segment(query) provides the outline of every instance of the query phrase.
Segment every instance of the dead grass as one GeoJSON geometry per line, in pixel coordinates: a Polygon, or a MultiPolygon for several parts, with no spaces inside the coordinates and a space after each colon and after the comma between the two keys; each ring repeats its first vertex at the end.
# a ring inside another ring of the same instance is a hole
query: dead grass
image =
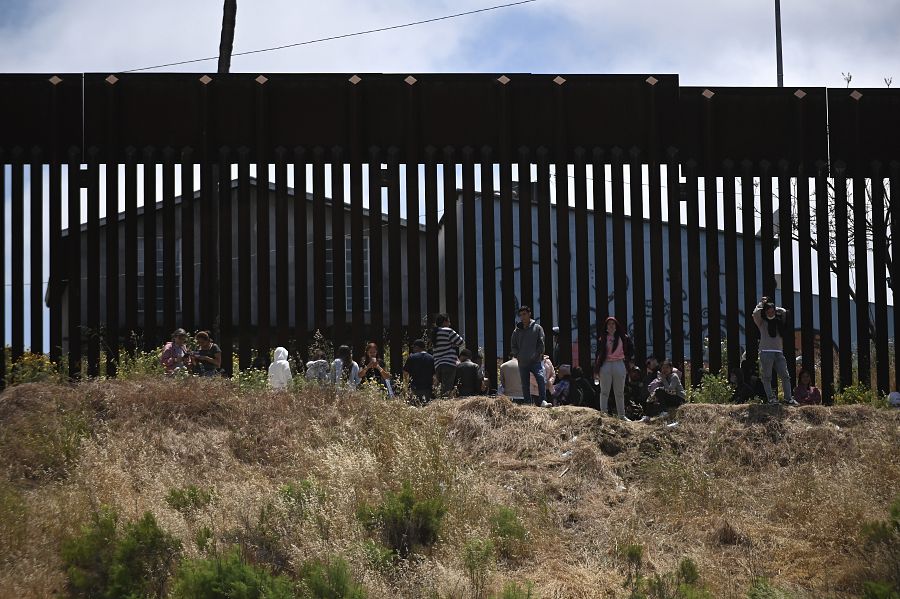
{"type": "Polygon", "coordinates": [[[498,505],[516,507],[531,537],[530,552],[516,560],[499,562],[491,580],[496,591],[507,581],[533,581],[541,598],[623,597],[621,548],[634,542],[644,546],[648,570],[669,571],[686,555],[695,560],[710,591],[717,597],[743,597],[752,579],[763,574],[801,597],[855,597],[866,564],[859,551],[861,521],[882,517],[900,487],[900,414],[858,406],[784,410],[766,407],[688,405],[676,415],[680,425],[621,423],[582,408],[539,409],[516,406],[504,398],[475,398],[416,409],[366,393],[342,394],[311,387],[297,393],[239,393],[227,381],[148,379],[83,383],[77,387],[24,384],[0,395],[0,597],[47,597],[65,588],[58,555],[60,541],[101,504],[114,505],[126,519],[148,510],[194,554],[194,523],[169,507],[164,498],[171,488],[195,485],[216,490],[215,504],[197,519],[212,526],[220,544],[241,542],[251,557],[270,558],[291,573],[307,558],[342,554],[373,598],[468,597],[469,591],[459,554],[467,539],[490,536],[489,518],[498,505]],[[362,545],[368,537],[355,518],[358,505],[375,501],[407,479],[420,494],[443,494],[449,506],[442,540],[430,553],[385,572],[372,566],[362,545]],[[278,503],[280,487],[311,480],[318,498],[300,518],[278,503]]]}

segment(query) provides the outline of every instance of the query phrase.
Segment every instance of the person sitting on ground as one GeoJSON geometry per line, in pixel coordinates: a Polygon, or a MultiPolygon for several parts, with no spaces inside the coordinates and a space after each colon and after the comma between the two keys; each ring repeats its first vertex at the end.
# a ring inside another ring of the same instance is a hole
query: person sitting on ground
{"type": "Polygon", "coordinates": [[[315,349],[312,353],[312,359],[305,364],[306,369],[305,376],[308,381],[323,384],[328,380],[329,372],[329,365],[326,359],[325,352],[321,349],[315,349]]]}
{"type": "Polygon", "coordinates": [[[625,410],[626,416],[630,419],[640,419],[644,414],[644,406],[649,397],[648,387],[644,383],[644,371],[638,366],[633,366],[628,369],[626,379],[624,391],[625,399],[625,410]]]}
{"type": "Polygon", "coordinates": [[[572,391],[570,391],[570,398],[572,404],[595,409],[599,409],[599,405],[597,399],[597,392],[594,384],[591,378],[585,375],[584,370],[579,367],[572,368],[572,391]]]}
{"type": "Polygon", "coordinates": [[[190,353],[187,348],[187,333],[183,328],[178,328],[172,334],[172,340],[165,345],[160,356],[160,361],[167,375],[171,375],[178,371],[183,370],[188,368],[190,364],[190,353]]]}
{"type": "Polygon", "coordinates": [[[678,407],[684,403],[686,395],[679,376],[671,361],[666,360],[661,363],[660,371],[657,378],[651,385],[649,389],[651,397],[647,404],[645,415],[654,416],[678,407]]]}
{"type": "Polygon", "coordinates": [[[222,352],[218,345],[212,342],[208,331],[200,331],[194,336],[200,348],[192,353],[193,373],[199,376],[216,376],[220,372],[222,360],[222,352]]]}
{"type": "Polygon", "coordinates": [[[457,366],[456,383],[458,397],[466,397],[478,395],[482,392],[482,388],[484,377],[482,368],[472,360],[472,352],[467,349],[463,349],[460,353],[460,362],[457,366]]]}
{"type": "Polygon", "coordinates": [[[384,362],[378,357],[379,349],[377,343],[371,342],[367,344],[365,352],[361,361],[362,365],[359,372],[359,377],[363,383],[373,381],[382,386],[387,392],[389,396],[393,396],[393,390],[391,384],[391,375],[385,368],[384,362]]]}
{"type": "Polygon", "coordinates": [[[900,392],[893,391],[888,394],[887,402],[888,400],[888,406],[894,408],[900,408],[900,392]]]}
{"type": "Polygon", "coordinates": [[[799,374],[797,387],[794,391],[794,398],[798,405],[820,405],[822,402],[821,392],[816,387],[812,385],[812,377],[810,372],[806,369],[802,369],[799,374]]]}
{"type": "Polygon", "coordinates": [[[562,364],[558,371],[551,394],[552,404],[555,407],[562,405],[575,405],[572,396],[574,391],[578,391],[573,384],[571,374],[571,366],[567,364],[562,364]]]}
{"type": "Polygon", "coordinates": [[[517,358],[513,356],[507,361],[500,365],[499,372],[499,386],[498,393],[506,396],[515,403],[520,404],[524,403],[524,397],[522,389],[521,378],[519,372],[519,367],[517,358]]]}
{"type": "Polygon", "coordinates": [[[659,371],[659,362],[656,356],[650,356],[645,363],[645,369],[643,375],[644,386],[648,388],[652,382],[656,379],[659,371]]]}
{"type": "Polygon", "coordinates": [[[766,394],[759,376],[756,360],[752,360],[747,356],[746,352],[742,353],[740,368],[743,383],[749,387],[752,392],[749,399],[758,398],[766,400],[766,394]]]}
{"type": "Polygon", "coordinates": [[[729,377],[729,381],[734,389],[732,397],[732,402],[741,404],[750,402],[754,398],[756,394],[752,386],[745,381],[742,369],[733,369],[729,377]]]}
{"type": "Polygon", "coordinates": [[[426,342],[420,339],[412,342],[411,352],[403,367],[404,382],[411,396],[411,400],[418,405],[424,405],[433,399],[433,390],[435,369],[433,356],[426,352],[426,342]]]}
{"type": "Polygon", "coordinates": [[[331,377],[331,382],[340,387],[345,386],[350,389],[356,389],[360,382],[358,364],[352,359],[350,346],[342,345],[336,351],[336,359],[332,362],[331,377]]]}
{"type": "Polygon", "coordinates": [[[283,347],[278,346],[274,351],[274,359],[268,369],[268,380],[272,389],[277,390],[285,390],[290,387],[293,378],[289,361],[288,360],[288,351],[283,347]]]}

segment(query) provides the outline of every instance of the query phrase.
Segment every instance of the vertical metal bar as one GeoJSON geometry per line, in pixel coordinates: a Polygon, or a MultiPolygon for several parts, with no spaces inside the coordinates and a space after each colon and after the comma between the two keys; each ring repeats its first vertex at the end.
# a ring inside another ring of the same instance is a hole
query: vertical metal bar
{"type": "Polygon", "coordinates": [[[381,150],[373,146],[370,150],[369,183],[369,220],[368,225],[370,240],[370,277],[371,299],[371,329],[368,341],[373,341],[379,345],[383,346],[384,330],[384,280],[382,230],[383,225],[382,194],[381,150]]]}
{"type": "MultiPolygon", "coordinates": [[[[563,151],[563,146],[559,146],[556,157],[556,198],[557,260],[558,300],[560,361],[571,364],[572,360],[572,311],[571,254],[569,223],[568,173],[566,157],[563,151]]],[[[552,245],[547,251],[546,259],[552,262],[552,245]]]]}
{"type": "MultiPolygon", "coordinates": [[[[175,175],[174,150],[170,147],[164,147],[163,152],[163,169],[162,176],[163,198],[162,232],[163,244],[163,319],[166,329],[173,329],[183,325],[183,323],[176,323],[176,261],[175,257],[177,236],[175,210],[175,175]]],[[[229,289],[223,286],[223,290],[229,289]]]]}
{"type": "Polygon", "coordinates": [[[425,148],[425,165],[424,174],[425,196],[426,232],[426,275],[427,297],[427,310],[430,318],[435,316],[440,310],[439,249],[439,236],[437,198],[436,150],[432,145],[425,148]]]}
{"type": "MultiPolygon", "coordinates": [[[[69,150],[68,171],[68,236],[67,250],[68,254],[68,326],[69,348],[69,377],[76,380],[81,376],[82,347],[81,324],[81,256],[82,241],[80,233],[81,175],[80,167],[81,151],[74,147],[69,150]]],[[[13,323],[15,327],[15,312],[13,312],[13,323]]]]}
{"type": "Polygon", "coordinates": [[[513,228],[513,201],[511,167],[509,160],[509,150],[501,144],[499,169],[500,179],[500,237],[501,259],[501,301],[499,333],[503,340],[504,352],[500,359],[506,359],[510,354],[508,338],[511,334],[513,322],[515,315],[517,300],[515,293],[514,243],[513,228]]]}
{"type": "Polygon", "coordinates": [[[819,331],[820,377],[818,381],[825,405],[831,403],[834,376],[832,310],[830,229],[829,212],[828,165],[821,161],[816,164],[817,169],[815,183],[816,205],[816,246],[819,288],[819,331]]]}
{"type": "Polygon", "coordinates": [[[611,150],[612,160],[612,201],[614,268],[614,286],[613,293],[615,300],[615,314],[617,319],[624,327],[628,327],[628,309],[627,300],[629,283],[626,268],[626,247],[624,201],[623,160],[623,152],[621,148],[616,147],[611,150]]]}
{"type": "Polygon", "coordinates": [[[867,199],[866,180],[861,163],[854,170],[853,183],[854,262],[855,278],[855,285],[854,296],[856,312],[858,381],[867,388],[871,388],[871,364],[870,341],[871,340],[868,292],[869,275],[868,271],[867,216],[867,199]]]}
{"type": "MultiPolygon", "coordinates": [[[[5,389],[8,374],[7,369],[6,346],[6,296],[5,292],[6,272],[6,192],[7,185],[6,168],[6,158],[4,150],[0,146],[0,201],[0,241],[0,281],[3,285],[2,300],[0,304],[0,342],[3,352],[0,356],[0,390],[5,389]]],[[[51,360],[58,359],[59,352],[53,353],[53,324],[61,319],[53,320],[59,309],[51,310],[51,360]]],[[[58,285],[61,272],[57,263],[52,258],[55,254],[51,254],[51,280],[56,280],[58,285]]],[[[52,226],[53,222],[53,212],[51,209],[51,249],[55,243],[52,226]]],[[[53,182],[53,174],[51,168],[51,186],[53,182]]],[[[53,196],[51,191],[51,206],[53,196]]]]}
{"type": "Polygon", "coordinates": [[[289,305],[290,295],[288,270],[289,262],[289,254],[288,225],[289,221],[288,204],[287,168],[285,150],[282,146],[275,150],[275,181],[276,185],[275,228],[275,240],[276,248],[275,255],[276,303],[276,342],[281,346],[287,346],[289,337],[289,305]]]}
{"type": "MultiPolygon", "coordinates": [[[[238,362],[240,370],[249,369],[252,364],[253,337],[251,332],[253,320],[252,291],[252,259],[253,253],[251,245],[251,221],[252,217],[251,204],[249,149],[244,146],[238,148],[238,195],[237,200],[238,222],[238,298],[239,320],[238,345],[238,362]]],[[[305,288],[297,294],[297,298],[305,297],[305,288]]],[[[298,236],[301,243],[303,238],[298,236]]]]}
{"type": "Polygon", "coordinates": [[[575,149],[574,180],[576,271],[576,295],[577,299],[576,310],[578,349],[578,365],[586,372],[590,370],[591,362],[591,328],[589,251],[587,209],[587,177],[584,148],[579,147],[575,149]]]}
{"type": "Polygon", "coordinates": [[[413,341],[422,335],[422,312],[420,250],[420,233],[419,226],[420,218],[419,195],[419,136],[421,113],[417,85],[408,85],[407,97],[406,126],[406,231],[407,241],[406,252],[408,311],[408,340],[413,341]]]}
{"type": "Polygon", "coordinates": [[[465,318],[464,337],[467,347],[477,353],[479,347],[477,270],[476,259],[477,237],[476,239],[475,194],[474,151],[470,146],[462,149],[462,184],[463,188],[462,203],[464,274],[464,310],[465,318]]]}
{"type": "Polygon", "coordinates": [[[602,149],[594,148],[592,157],[593,185],[594,265],[595,309],[595,332],[598,337],[602,332],[603,322],[609,314],[608,264],[607,253],[607,226],[606,222],[607,210],[605,162],[602,149]]]}
{"type": "Polygon", "coordinates": [[[327,312],[325,292],[326,270],[326,216],[325,183],[324,152],[323,148],[316,146],[313,151],[313,258],[313,280],[321,283],[314,285],[314,318],[313,329],[324,330],[327,326],[327,312]]]}
{"type": "Polygon", "coordinates": [[[363,182],[361,156],[357,150],[352,150],[351,155],[350,173],[351,253],[351,281],[353,293],[352,298],[352,325],[350,329],[350,343],[354,355],[362,350],[365,337],[365,299],[364,290],[370,291],[371,287],[364,284],[364,246],[367,238],[363,226],[363,182]]]}
{"type": "Polygon", "coordinates": [[[631,273],[632,301],[632,308],[634,319],[632,340],[633,339],[635,355],[640,364],[647,356],[645,277],[646,272],[644,242],[643,180],[642,160],[639,149],[635,147],[630,150],[630,160],[631,243],[632,269],[631,273]]]}
{"type": "MultiPolygon", "coordinates": [[[[257,147],[257,175],[256,196],[257,206],[257,318],[258,330],[257,349],[260,356],[267,356],[271,345],[271,293],[270,206],[269,163],[261,144],[257,147]]],[[[322,170],[322,181],[324,184],[324,167],[322,166],[320,153],[319,165],[322,170]]],[[[324,206],[324,185],[322,190],[324,206]]],[[[322,248],[324,265],[324,244],[322,248]]],[[[324,281],[324,275],[317,280],[324,281]]],[[[321,216],[324,220],[324,207],[321,216]]],[[[322,233],[324,236],[324,224],[322,233]]]]}
{"type": "Polygon", "coordinates": [[[900,162],[892,161],[890,165],[890,188],[891,192],[889,209],[891,244],[890,250],[891,260],[890,284],[893,298],[893,334],[894,362],[893,366],[894,374],[894,387],[900,386],[900,162]]]}
{"type": "Polygon", "coordinates": [[[497,284],[495,246],[496,235],[494,210],[495,200],[492,151],[490,147],[483,147],[482,152],[481,177],[482,241],[482,292],[484,323],[484,368],[488,380],[489,392],[497,388],[498,362],[497,340],[496,303],[497,284]]]}
{"type": "Polygon", "coordinates": [[[446,311],[452,323],[457,323],[459,319],[459,289],[457,219],[457,190],[454,151],[453,147],[447,146],[444,150],[443,184],[444,192],[444,255],[445,263],[444,267],[446,311]]]}
{"type": "Polygon", "coordinates": [[[814,338],[812,275],[811,246],[811,225],[809,179],[805,167],[801,164],[798,169],[797,186],[797,218],[800,298],[802,358],[803,368],[810,372],[811,376],[815,380],[815,361],[814,338]]]}
{"type": "MultiPolygon", "coordinates": [[[[137,178],[137,150],[130,146],[125,149],[125,209],[124,232],[124,260],[123,271],[125,275],[125,326],[128,336],[126,347],[132,352],[137,351],[136,335],[140,327],[138,309],[137,287],[138,267],[138,227],[137,198],[138,185],[137,178]]],[[[70,171],[69,176],[70,183],[73,175],[70,171]]]]}
{"type": "Polygon", "coordinates": [[[711,171],[707,171],[705,178],[706,260],[708,327],[707,333],[709,352],[708,360],[710,373],[719,373],[722,367],[722,332],[720,274],[718,208],[717,179],[711,171]]]}
{"type": "Polygon", "coordinates": [[[742,197],[741,204],[743,253],[742,258],[742,264],[744,276],[744,313],[745,343],[747,360],[755,361],[758,356],[758,330],[752,318],[752,311],[758,302],[756,278],[757,273],[754,189],[752,171],[752,163],[745,160],[742,164],[741,185],[742,197]]]}
{"type": "Polygon", "coordinates": [[[44,238],[43,227],[43,162],[40,148],[33,148],[30,172],[30,330],[30,349],[32,353],[44,353],[43,340],[43,311],[44,307],[43,284],[43,242],[44,238]]]}
{"type": "Polygon", "coordinates": [[[89,377],[97,377],[99,373],[99,360],[100,298],[99,294],[100,270],[99,207],[100,209],[98,150],[92,147],[88,150],[87,213],[87,246],[86,257],[87,291],[86,312],[87,318],[86,327],[88,336],[87,371],[89,377]]]}
{"type": "Polygon", "coordinates": [[[882,393],[890,392],[890,367],[888,361],[887,302],[887,271],[885,251],[887,243],[886,238],[884,198],[885,193],[883,176],[880,163],[874,163],[872,167],[872,204],[873,258],[874,278],[875,340],[877,388],[882,393]]]}
{"type": "Polygon", "coordinates": [[[231,182],[231,152],[229,147],[221,147],[219,151],[218,176],[219,228],[219,260],[218,258],[220,292],[218,344],[222,353],[222,368],[227,376],[233,375],[233,325],[234,321],[233,298],[233,235],[232,224],[233,196],[231,182]]]}
{"type": "MultiPolygon", "coordinates": [[[[519,224],[520,303],[533,308],[536,296],[534,292],[534,270],[532,214],[533,206],[530,160],[528,148],[522,146],[519,150],[517,199],[519,224]]],[[[539,273],[541,288],[540,300],[542,305],[540,311],[535,315],[542,319],[545,325],[552,321],[552,299],[545,307],[543,303],[544,297],[553,297],[552,283],[545,285],[545,281],[552,281],[553,260],[541,260],[541,254],[539,253],[538,262],[540,266],[539,273]]],[[[550,194],[539,199],[538,214],[538,239],[545,241],[550,240],[550,194]]],[[[545,244],[539,241],[539,252],[550,252],[552,255],[552,246],[549,242],[545,244]]]]}
{"type": "Polygon", "coordinates": [[[345,213],[343,163],[343,150],[337,147],[332,149],[331,187],[332,191],[331,204],[331,233],[333,297],[332,307],[333,321],[332,338],[339,344],[343,344],[347,338],[346,331],[346,314],[345,243],[345,213]]]}
{"type": "MultiPolygon", "coordinates": [[[[23,152],[21,148],[17,147],[12,150],[11,180],[11,287],[11,356],[13,361],[18,360],[24,353],[24,208],[25,203],[24,190],[24,173],[23,152]]],[[[75,225],[76,237],[78,237],[79,226],[75,225]]],[[[72,235],[71,218],[70,220],[70,236],[72,235]]],[[[77,257],[80,261],[80,253],[77,257]]]]}
{"type": "Polygon", "coordinates": [[[733,161],[727,159],[724,163],[723,190],[723,203],[725,282],[725,311],[727,351],[727,357],[729,372],[739,368],[741,356],[740,329],[740,312],[738,286],[739,281],[737,235],[736,231],[737,217],[736,194],[736,183],[733,161]]]}
{"type": "Polygon", "coordinates": [[[403,320],[404,308],[403,299],[402,254],[400,212],[401,203],[400,192],[399,151],[396,147],[389,147],[388,152],[388,168],[389,182],[388,186],[389,262],[388,280],[389,292],[390,343],[389,348],[385,348],[385,355],[390,357],[390,371],[393,376],[398,377],[402,374],[403,336],[403,320]]]}
{"type": "Polygon", "coordinates": [[[669,266],[670,308],[670,334],[672,350],[671,359],[676,366],[682,366],[684,359],[684,331],[682,265],[681,218],[681,198],[679,178],[679,164],[676,150],[671,147],[668,151],[667,173],[668,215],[667,225],[669,249],[668,262],[669,266]]]}
{"type": "Polygon", "coordinates": [[[691,158],[686,164],[687,208],[687,243],[688,255],[692,257],[688,262],[688,272],[689,302],[691,385],[697,387],[701,382],[701,371],[704,367],[703,330],[703,314],[701,270],[700,260],[699,199],[697,165],[691,158]]]}
{"type": "Polygon", "coordinates": [[[144,318],[144,350],[149,351],[154,350],[162,338],[157,329],[157,312],[156,281],[157,277],[156,226],[157,217],[156,186],[156,167],[153,148],[147,147],[144,151],[144,202],[143,223],[144,227],[143,238],[144,255],[143,278],[144,300],[143,304],[144,318]]]}
{"type": "Polygon", "coordinates": [[[105,233],[106,253],[105,259],[106,265],[106,316],[104,340],[106,347],[106,374],[110,377],[116,376],[119,355],[120,333],[119,268],[119,176],[118,159],[114,158],[107,161],[106,168],[106,229],[105,233]]]}
{"type": "Polygon", "coordinates": [[[795,357],[796,351],[795,324],[793,249],[793,203],[791,193],[791,179],[787,161],[780,161],[779,166],[779,237],[781,264],[781,273],[780,285],[782,293],[781,304],[788,311],[785,325],[784,344],[784,354],[787,362],[793,388],[796,377],[796,362],[795,357]]]}
{"type": "MultiPolygon", "coordinates": [[[[307,161],[305,149],[297,146],[294,151],[294,272],[295,336],[302,356],[306,356],[309,325],[308,274],[308,210],[309,204],[307,194],[307,161]]],[[[362,209],[360,205],[360,222],[362,217],[362,209]]]]}
{"type": "Polygon", "coordinates": [[[197,305],[195,291],[195,253],[194,249],[195,231],[195,216],[193,151],[190,147],[182,149],[181,160],[181,179],[182,183],[181,202],[181,237],[182,241],[180,270],[181,274],[182,314],[183,327],[190,331],[195,330],[196,322],[195,310],[197,305]]]}
{"type": "MultiPolygon", "coordinates": [[[[763,294],[773,298],[778,287],[774,272],[775,239],[773,197],[772,174],[770,170],[771,164],[767,161],[761,161],[760,166],[761,173],[760,180],[760,235],[761,257],[762,285],[763,294]]],[[[779,189],[779,198],[783,190],[779,189]]]]}
{"type": "Polygon", "coordinates": [[[838,299],[837,304],[839,373],[839,388],[842,389],[852,384],[852,350],[851,337],[849,285],[849,256],[848,209],[846,165],[840,162],[834,164],[834,221],[835,257],[838,299]]]}
{"type": "MultiPolygon", "coordinates": [[[[558,263],[554,259],[553,243],[551,229],[552,217],[549,158],[549,151],[545,148],[541,147],[537,149],[537,168],[536,195],[538,226],[538,246],[543,253],[549,254],[549,259],[539,260],[540,316],[543,320],[545,326],[551,326],[555,323],[553,319],[556,290],[553,284],[553,272],[558,263]]],[[[534,298],[526,289],[527,282],[522,279],[522,304],[530,305],[534,298]]],[[[520,200],[519,205],[520,213],[523,205],[520,186],[520,200]]],[[[520,245],[525,246],[525,240],[520,236],[520,245]]],[[[525,263],[520,261],[520,268],[525,271],[525,263]]],[[[527,196],[529,207],[531,204],[531,193],[527,196]]],[[[531,246],[531,237],[529,233],[527,244],[531,246]]],[[[522,177],[520,165],[520,181],[522,177]]],[[[526,269],[530,274],[532,269],[526,269]]],[[[527,230],[530,234],[530,225],[527,230]]]]}
{"type": "MultiPolygon", "coordinates": [[[[49,308],[49,354],[52,362],[58,363],[62,354],[62,281],[64,274],[61,216],[62,201],[61,196],[62,186],[61,167],[58,155],[54,151],[49,170],[49,264],[50,268],[48,288],[49,308]]],[[[0,245],[5,245],[5,208],[0,211],[0,245]]],[[[0,338],[5,342],[5,302],[0,314],[0,338]]],[[[0,280],[5,281],[5,246],[0,252],[0,264],[4,265],[0,270],[0,280]]],[[[0,172],[0,197],[5,197],[3,178],[5,173],[0,172]]],[[[0,171],[3,171],[4,159],[0,150],[0,171]]],[[[5,367],[5,359],[3,364],[0,368],[5,367]]]]}

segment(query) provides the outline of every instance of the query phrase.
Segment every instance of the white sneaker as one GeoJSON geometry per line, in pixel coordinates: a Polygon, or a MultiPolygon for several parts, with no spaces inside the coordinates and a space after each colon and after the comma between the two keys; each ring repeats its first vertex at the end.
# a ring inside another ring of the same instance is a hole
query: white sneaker
{"type": "Polygon", "coordinates": [[[553,404],[550,403],[545,400],[543,402],[542,400],[541,407],[547,408],[545,407],[552,407],[553,404]]]}

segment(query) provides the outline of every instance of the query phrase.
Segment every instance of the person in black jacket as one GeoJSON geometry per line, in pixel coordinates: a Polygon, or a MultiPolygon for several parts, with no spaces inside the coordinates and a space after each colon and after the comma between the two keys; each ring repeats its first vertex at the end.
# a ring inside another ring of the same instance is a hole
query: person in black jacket
{"type": "Polygon", "coordinates": [[[594,372],[596,378],[600,383],[600,410],[607,413],[609,396],[611,392],[615,390],[617,415],[621,419],[625,419],[625,402],[624,393],[627,368],[633,363],[633,345],[624,328],[614,317],[607,317],[604,333],[598,340],[598,349],[594,372]]]}

